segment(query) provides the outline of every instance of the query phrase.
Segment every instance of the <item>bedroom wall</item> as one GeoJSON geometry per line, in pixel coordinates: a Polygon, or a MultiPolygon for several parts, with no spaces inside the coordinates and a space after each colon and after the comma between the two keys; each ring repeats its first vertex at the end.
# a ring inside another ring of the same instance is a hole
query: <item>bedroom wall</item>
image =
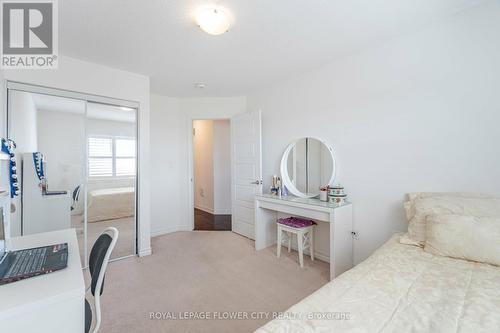
{"type": "MultiPolygon", "coordinates": [[[[73,113],[42,110],[38,110],[38,136],[39,150],[45,155],[47,162],[46,176],[51,190],[66,190],[72,192],[76,186],[85,183],[85,118],[84,114],[73,113]]],[[[83,211],[82,207],[83,201],[81,199],[76,208],[71,214],[81,214],[83,211]]],[[[82,102],[82,111],[85,110],[84,102],[82,102]]]]}
{"type": "Polygon", "coordinates": [[[17,111],[15,115],[11,118],[11,123],[22,124],[17,126],[11,126],[9,135],[16,143],[16,153],[34,152],[38,150],[37,131],[37,119],[38,117],[36,108],[31,94],[18,91],[13,91],[10,96],[10,101],[11,107],[17,111]]]}
{"type": "Polygon", "coordinates": [[[189,230],[187,214],[188,206],[186,185],[181,180],[187,180],[187,156],[184,152],[187,146],[187,134],[182,130],[187,127],[186,122],[179,109],[179,99],[156,95],[151,95],[151,172],[154,177],[151,186],[151,214],[152,218],[151,231],[152,236],[182,230],[189,230]]]}
{"type": "Polygon", "coordinates": [[[131,122],[118,121],[99,119],[88,118],[87,121],[87,135],[100,135],[117,136],[132,137],[130,138],[136,137],[136,132],[135,123],[131,122]]]}
{"type": "Polygon", "coordinates": [[[225,98],[195,98],[181,99],[151,94],[151,129],[152,173],[154,177],[151,194],[152,204],[152,227],[151,232],[153,236],[180,230],[191,230],[189,204],[190,200],[188,184],[190,171],[188,147],[192,139],[192,120],[197,119],[228,119],[235,115],[246,111],[246,98],[241,96],[225,98]]]}
{"type": "Polygon", "coordinates": [[[64,56],[59,56],[59,68],[55,70],[16,70],[2,71],[5,79],[15,81],[104,96],[135,101],[140,103],[139,118],[139,137],[140,145],[139,150],[140,158],[139,201],[139,255],[147,255],[151,253],[150,240],[150,225],[151,221],[150,206],[150,134],[150,95],[149,78],[143,75],[116,69],[64,56]]]}
{"type": "Polygon", "coordinates": [[[407,226],[403,212],[402,204],[406,191],[469,191],[490,193],[500,195],[500,155],[498,151],[500,115],[500,22],[498,18],[500,2],[494,1],[447,19],[363,53],[335,62],[303,75],[259,89],[248,96],[248,110],[263,109],[263,162],[265,189],[269,186],[271,175],[278,172],[281,154],[289,142],[299,137],[316,136],[328,140],[334,147],[339,167],[338,181],[345,185],[354,209],[354,227],[359,233],[359,240],[355,241],[355,260],[358,264],[389,238],[393,232],[406,230],[407,226]]]}

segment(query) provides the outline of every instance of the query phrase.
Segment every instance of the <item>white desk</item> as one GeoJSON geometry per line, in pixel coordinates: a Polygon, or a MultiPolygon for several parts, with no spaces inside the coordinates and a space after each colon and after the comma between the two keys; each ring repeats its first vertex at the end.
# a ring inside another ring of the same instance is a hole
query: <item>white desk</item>
{"type": "Polygon", "coordinates": [[[329,224],[329,246],[330,280],[353,267],[353,257],[352,248],[353,244],[352,233],[352,205],[348,204],[341,206],[336,206],[332,204],[314,199],[303,199],[292,196],[288,196],[280,198],[276,196],[268,194],[264,194],[255,196],[255,246],[257,251],[273,245],[277,243],[277,228],[276,224],[278,213],[283,213],[311,219],[329,224]]]}
{"type": "Polygon", "coordinates": [[[12,238],[10,242],[9,250],[14,250],[68,242],[68,268],[48,274],[0,286],[0,332],[25,333],[84,333],[84,307],[85,287],[83,274],[80,262],[78,243],[74,229],[56,231],[12,238]]]}

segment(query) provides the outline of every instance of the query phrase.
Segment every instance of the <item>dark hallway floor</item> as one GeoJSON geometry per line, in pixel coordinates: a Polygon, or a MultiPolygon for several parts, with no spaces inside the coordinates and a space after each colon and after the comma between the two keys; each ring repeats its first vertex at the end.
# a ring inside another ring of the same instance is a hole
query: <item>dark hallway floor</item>
{"type": "Polygon", "coordinates": [[[194,208],[194,230],[206,230],[227,231],[231,231],[231,215],[214,215],[204,211],[194,208]]]}

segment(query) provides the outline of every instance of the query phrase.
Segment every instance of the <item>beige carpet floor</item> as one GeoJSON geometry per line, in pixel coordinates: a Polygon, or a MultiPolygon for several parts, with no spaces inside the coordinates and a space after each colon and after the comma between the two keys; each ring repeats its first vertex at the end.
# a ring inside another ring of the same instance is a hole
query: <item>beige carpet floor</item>
{"type": "Polygon", "coordinates": [[[175,315],[185,311],[213,312],[236,311],[265,311],[270,312],[283,311],[319,288],[328,282],[329,265],[316,259],[313,263],[309,258],[305,258],[305,266],[302,270],[298,264],[297,252],[282,251],[281,259],[276,258],[276,248],[272,247],[256,252],[253,241],[228,231],[196,231],[194,232],[180,232],[157,237],[152,239],[153,255],[141,258],[134,257],[111,263],[106,278],[102,304],[103,310],[103,320],[100,332],[106,333],[203,332],[251,332],[266,323],[267,319],[253,320],[163,320],[150,319],[150,312],[169,312],[175,315]]]}
{"type": "MultiPolygon", "coordinates": [[[[126,256],[134,254],[135,230],[135,220],[133,216],[124,218],[88,223],[87,227],[88,239],[87,241],[88,245],[88,256],[95,241],[108,226],[116,227],[119,231],[119,237],[112,255],[112,259],[126,256]]],[[[82,260],[82,265],[86,266],[84,255],[84,250],[83,219],[83,215],[72,215],[72,226],[77,229],[77,236],[79,244],[81,260],[82,260]]]]}

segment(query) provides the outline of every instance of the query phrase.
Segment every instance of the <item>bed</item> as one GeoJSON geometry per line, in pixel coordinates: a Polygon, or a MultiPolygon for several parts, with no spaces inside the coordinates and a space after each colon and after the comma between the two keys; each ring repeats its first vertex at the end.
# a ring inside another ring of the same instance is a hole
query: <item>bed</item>
{"type": "Polygon", "coordinates": [[[88,192],[88,207],[87,214],[89,223],[107,220],[123,218],[133,216],[135,212],[135,194],[134,187],[120,187],[118,188],[113,188],[93,190],[88,192]]]}
{"type": "Polygon", "coordinates": [[[398,241],[402,234],[397,234],[366,260],[354,268],[340,276],[283,313],[281,318],[274,319],[255,332],[262,333],[281,332],[285,333],[300,332],[420,332],[500,332],[500,267],[481,263],[433,255],[416,246],[402,244],[398,241]]]}

